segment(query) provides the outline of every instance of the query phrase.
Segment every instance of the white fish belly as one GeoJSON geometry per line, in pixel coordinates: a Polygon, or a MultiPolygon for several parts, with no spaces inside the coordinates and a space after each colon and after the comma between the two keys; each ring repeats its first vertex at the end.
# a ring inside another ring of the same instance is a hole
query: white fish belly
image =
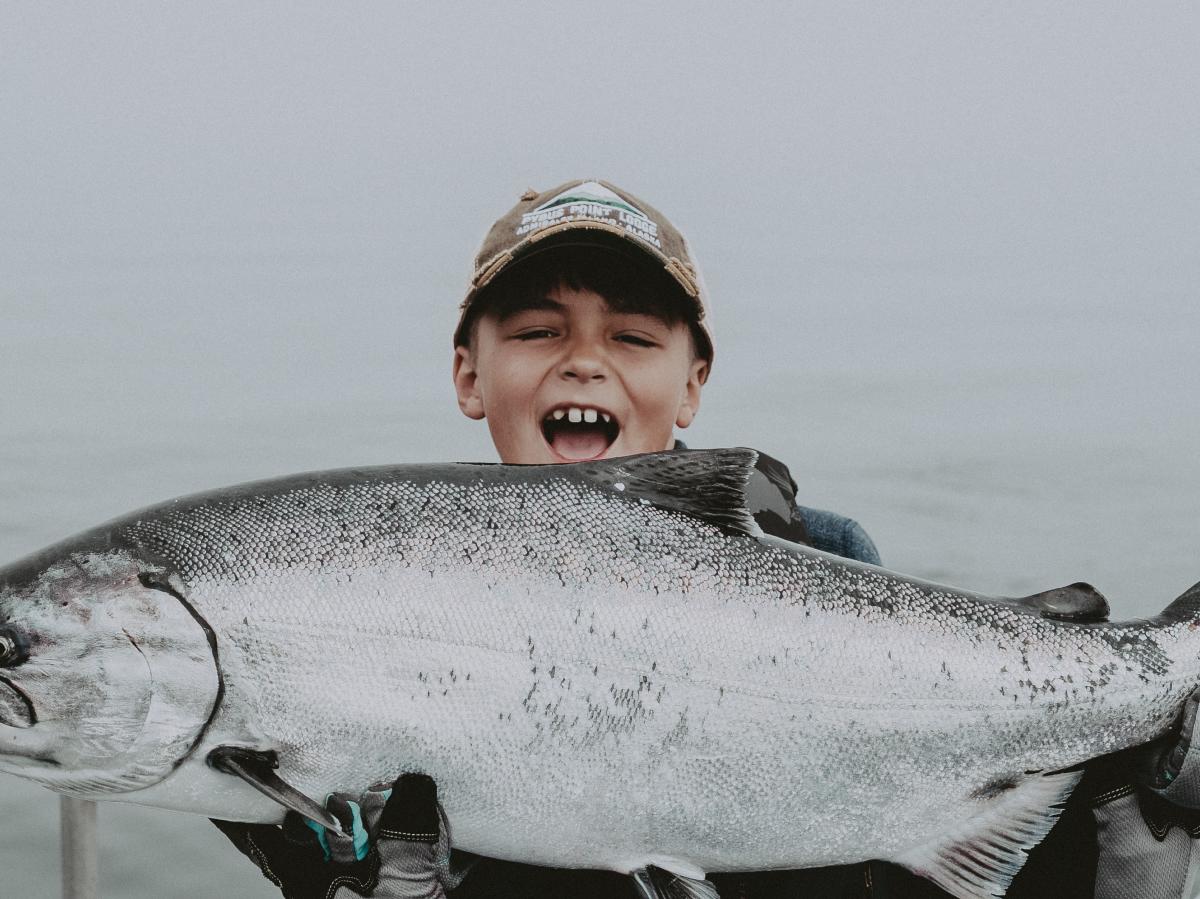
{"type": "MultiPolygon", "coordinates": [[[[459,481],[308,483],[265,499],[248,492],[138,522],[137,538],[176,562],[189,599],[217,634],[226,695],[208,738],[278,750],[283,777],[317,798],[419,769],[437,778],[457,847],[486,855],[546,865],[627,869],[657,858],[683,860],[707,871],[788,868],[895,855],[959,825],[1037,770],[1054,771],[1163,733],[1196,678],[1195,661],[1180,675],[1147,625],[1082,627],[1046,621],[1027,611],[796,547],[770,546],[627,496],[624,483],[604,488],[513,468],[493,483],[459,481]]],[[[239,807],[258,819],[261,799],[239,807]]],[[[202,807],[194,810],[229,816],[237,809],[202,807]]]]}
{"type": "MultiPolygon", "coordinates": [[[[227,695],[216,733],[250,727],[281,754],[283,777],[313,795],[360,788],[411,769],[436,777],[458,847],[485,855],[547,865],[632,869],[656,857],[685,860],[706,871],[786,868],[889,856],[929,840],[982,809],[989,782],[1082,761],[1103,751],[1096,735],[1122,700],[1116,684],[1103,699],[1052,708],[1035,693],[1012,701],[997,670],[1013,660],[1008,646],[971,645],[958,633],[781,604],[756,604],[699,590],[684,593],[583,585],[566,592],[556,577],[503,578],[467,567],[454,580],[409,570],[356,571],[352,580],[283,574],[257,584],[258,596],[212,584],[200,603],[222,637],[227,695]]],[[[1060,661],[1034,657],[1031,662],[1066,677],[1060,661]]]]}

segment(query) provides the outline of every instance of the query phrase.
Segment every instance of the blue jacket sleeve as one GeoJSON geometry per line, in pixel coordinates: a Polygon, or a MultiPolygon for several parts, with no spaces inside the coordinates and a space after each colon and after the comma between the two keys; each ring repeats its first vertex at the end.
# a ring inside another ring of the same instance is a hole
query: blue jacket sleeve
{"type": "Polygon", "coordinates": [[[854,520],[832,512],[798,505],[797,510],[814,548],[865,563],[876,565],[882,564],[875,545],[861,525],[854,520]]]}

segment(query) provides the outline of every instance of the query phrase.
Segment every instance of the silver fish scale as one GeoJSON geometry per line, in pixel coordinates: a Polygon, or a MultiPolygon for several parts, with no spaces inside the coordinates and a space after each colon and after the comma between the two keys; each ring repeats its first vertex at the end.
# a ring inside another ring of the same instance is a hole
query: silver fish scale
{"type": "Polygon", "coordinates": [[[189,600],[217,633],[226,694],[213,729],[279,749],[283,777],[315,797],[421,769],[435,776],[460,848],[534,863],[627,869],[656,858],[685,860],[703,870],[754,870],[890,857],[945,832],[945,821],[964,820],[1031,771],[1056,770],[1163,733],[1198,674],[1184,630],[1146,624],[1091,626],[1051,622],[1011,605],[941,588],[809,550],[770,545],[638,499],[635,492],[564,476],[417,478],[398,468],[386,475],[178,503],[130,522],[121,535],[177,571],[189,600]]]}

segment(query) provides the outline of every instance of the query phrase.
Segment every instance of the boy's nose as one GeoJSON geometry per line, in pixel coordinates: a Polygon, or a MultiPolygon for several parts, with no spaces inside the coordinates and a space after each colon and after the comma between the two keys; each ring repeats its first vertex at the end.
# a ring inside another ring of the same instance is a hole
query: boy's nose
{"type": "Polygon", "coordinates": [[[605,377],[605,366],[598,354],[577,349],[568,354],[559,367],[560,376],[565,379],[586,381],[601,380],[605,377]]]}

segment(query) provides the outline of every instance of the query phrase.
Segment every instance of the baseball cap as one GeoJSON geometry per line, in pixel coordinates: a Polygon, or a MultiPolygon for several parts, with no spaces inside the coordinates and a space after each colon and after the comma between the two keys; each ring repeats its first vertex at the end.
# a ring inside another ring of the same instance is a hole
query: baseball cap
{"type": "Polygon", "coordinates": [[[573,180],[546,191],[526,190],[516,205],[492,225],[474,261],[474,272],[468,292],[460,307],[460,318],[454,333],[454,346],[467,344],[474,305],[482,290],[513,264],[546,249],[568,245],[597,245],[643,255],[662,267],[689,303],[698,343],[697,352],[711,364],[713,357],[712,335],[707,320],[707,299],[698,267],[686,240],[662,213],[635,196],[604,180],[573,180]]]}

